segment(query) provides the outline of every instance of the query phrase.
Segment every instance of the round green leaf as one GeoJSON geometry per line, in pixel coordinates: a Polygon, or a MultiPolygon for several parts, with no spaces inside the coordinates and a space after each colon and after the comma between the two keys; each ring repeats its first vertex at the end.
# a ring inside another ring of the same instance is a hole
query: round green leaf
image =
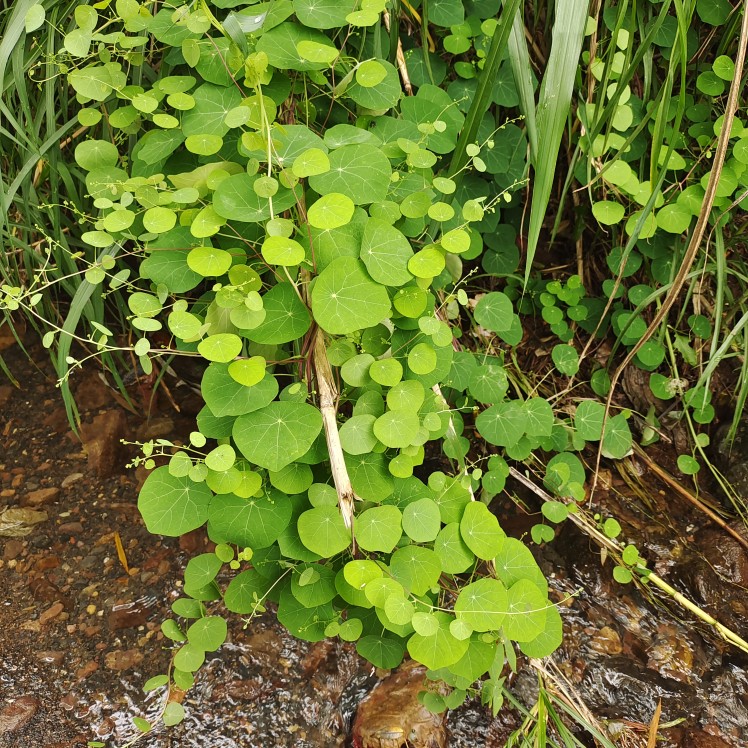
{"type": "Polygon", "coordinates": [[[220,333],[218,334],[209,336],[203,340],[198,345],[198,352],[205,358],[210,361],[221,363],[228,363],[237,357],[241,352],[243,345],[241,338],[235,334],[229,333],[220,333]]]}
{"type": "Polygon", "coordinates": [[[454,609],[458,619],[466,621],[475,632],[498,630],[502,624],[508,607],[507,591],[504,585],[498,580],[486,578],[469,584],[462,588],[455,603],[454,609]]]}
{"type": "Polygon", "coordinates": [[[428,542],[435,540],[441,528],[441,517],[438,505],[431,498],[423,498],[408,504],[403,510],[402,525],[405,532],[412,540],[419,543],[428,542]]]}
{"type": "Polygon", "coordinates": [[[386,505],[370,508],[357,516],[354,528],[356,540],[360,547],[368,551],[376,551],[391,552],[402,536],[401,521],[402,515],[398,507],[386,505]]]}
{"type": "Polygon", "coordinates": [[[327,506],[313,508],[302,513],[298,519],[297,526],[300,539],[306,548],[324,558],[329,558],[338,554],[348,548],[351,542],[351,532],[346,528],[342,517],[337,507],[327,506]]]}
{"type": "Polygon", "coordinates": [[[276,472],[305,455],[309,450],[322,429],[322,418],[318,409],[306,403],[286,401],[271,402],[265,407],[241,416],[235,422],[232,433],[235,442],[242,454],[252,463],[276,472]]]}
{"type": "Polygon", "coordinates": [[[138,499],[138,507],[150,533],[172,536],[178,536],[200,527],[208,519],[208,507],[213,496],[209,488],[204,483],[195,483],[187,477],[175,477],[170,474],[168,467],[164,466],[156,469],[148,476],[140,492],[138,499]]]}
{"type": "Polygon", "coordinates": [[[338,193],[329,193],[321,197],[308,208],[307,217],[309,222],[313,227],[324,230],[339,228],[349,223],[354,215],[355,206],[352,200],[346,195],[338,193]]]}
{"type": "Polygon", "coordinates": [[[500,527],[497,519],[483,503],[478,501],[473,501],[466,506],[460,524],[460,534],[468,548],[479,558],[486,560],[492,560],[497,554],[504,543],[506,536],[504,532],[500,527]]]}
{"type": "Polygon", "coordinates": [[[368,327],[373,327],[391,314],[389,297],[385,288],[371,280],[359,261],[350,257],[339,257],[328,265],[317,278],[312,291],[312,310],[316,321],[327,333],[344,335],[368,327]]]}

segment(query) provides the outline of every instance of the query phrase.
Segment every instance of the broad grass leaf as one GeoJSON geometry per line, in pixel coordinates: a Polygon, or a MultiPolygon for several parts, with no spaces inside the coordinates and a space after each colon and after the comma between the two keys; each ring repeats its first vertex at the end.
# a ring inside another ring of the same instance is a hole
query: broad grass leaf
{"type": "Polygon", "coordinates": [[[285,401],[271,403],[263,408],[240,416],[236,421],[233,428],[233,438],[243,455],[254,464],[276,472],[306,454],[322,429],[322,418],[318,409],[309,404],[285,401]]]}
{"type": "Polygon", "coordinates": [[[150,533],[172,536],[178,536],[200,527],[208,519],[208,507],[213,497],[212,492],[204,483],[195,483],[187,477],[174,477],[169,472],[168,467],[164,466],[155,469],[147,478],[138,496],[138,507],[150,533]]]}

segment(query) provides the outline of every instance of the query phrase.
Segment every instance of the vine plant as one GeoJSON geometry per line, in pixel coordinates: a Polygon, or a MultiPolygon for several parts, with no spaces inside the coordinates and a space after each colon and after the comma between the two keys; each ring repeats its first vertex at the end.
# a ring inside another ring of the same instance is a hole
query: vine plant
{"type": "MultiPolygon", "coordinates": [[[[150,679],[147,689],[169,684],[189,688],[207,653],[221,647],[227,632],[224,610],[250,618],[272,601],[289,632],[308,641],[340,636],[377,667],[394,668],[407,653],[453,689],[447,697],[429,695],[431,708],[455,707],[480,679],[484,702],[500,705],[504,663],[515,663],[515,643],[526,656],[545,657],[561,643],[561,618],[548,597],[548,584],[525,543],[505,535],[489,505],[510,472],[506,461],[552,453],[545,484],[560,500],[546,505],[545,518],[559,522],[584,496],[584,469],[574,452],[602,438],[603,408],[592,400],[570,417],[515,384],[503,356],[523,335],[511,296],[473,283],[485,242],[493,246],[502,207],[524,174],[499,153],[505,136],[518,148],[518,126],[504,130],[496,112],[475,110],[473,75],[491,75],[462,64],[466,82],[451,94],[435,84],[429,58],[416,46],[403,56],[397,7],[380,0],[283,0],[254,4],[232,0],[162,3],[106,0],[78,7],[57,62],[81,102],[80,123],[90,130],[74,151],[96,211],[84,220],[88,283],[104,294],[110,286],[127,289],[136,353],[145,371],[173,350],[204,360],[201,410],[186,446],[158,440],[144,445],[142,461],[152,470],[140,493],[138,505],[149,531],[174,537],[205,525],[217,548],[188,561],[183,591],[161,631],[179,644],[169,674],[150,679]]],[[[431,27],[448,54],[463,37],[481,59],[514,17],[498,18],[499,3],[453,1],[432,7],[431,27]]],[[[608,419],[604,449],[611,458],[625,455],[632,443],[624,413],[608,419]]],[[[161,716],[170,725],[184,716],[176,701],[161,716]]],[[[553,538],[551,526],[532,533],[537,543],[553,538]]],[[[30,24],[44,22],[37,5],[30,24]]]]}

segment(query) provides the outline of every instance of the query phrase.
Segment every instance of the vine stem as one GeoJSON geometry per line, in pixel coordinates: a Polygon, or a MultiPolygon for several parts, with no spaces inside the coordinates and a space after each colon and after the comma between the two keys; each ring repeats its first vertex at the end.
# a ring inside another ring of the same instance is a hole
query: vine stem
{"type": "MultiPolygon", "coordinates": [[[[353,533],[354,515],[354,502],[358,498],[355,494],[344,457],[337,424],[337,414],[339,399],[339,394],[328,357],[324,333],[321,328],[315,327],[309,353],[318,393],[319,409],[322,417],[331,471],[338,498],[339,510],[347,529],[351,531],[353,553],[356,553],[355,537],[353,533]]],[[[308,270],[302,270],[303,287],[307,305],[311,307],[308,296],[310,274],[308,270]]]]}
{"type": "Polygon", "coordinates": [[[338,392],[327,355],[323,330],[317,328],[311,352],[319,399],[319,408],[322,416],[331,470],[338,498],[339,508],[346,527],[352,531],[354,519],[354,502],[356,498],[344,459],[337,423],[338,392]]]}

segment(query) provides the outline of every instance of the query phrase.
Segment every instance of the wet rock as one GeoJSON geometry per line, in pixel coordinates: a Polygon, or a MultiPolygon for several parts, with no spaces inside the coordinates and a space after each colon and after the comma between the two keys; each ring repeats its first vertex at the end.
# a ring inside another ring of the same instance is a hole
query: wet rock
{"type": "Polygon", "coordinates": [[[10,385],[0,385],[0,407],[4,407],[9,401],[15,390],[15,388],[10,385]]]}
{"type": "Polygon", "coordinates": [[[39,621],[41,624],[45,624],[57,618],[64,610],[64,606],[62,602],[57,602],[39,615],[39,621]]]}
{"type": "Polygon", "coordinates": [[[57,528],[59,533],[64,536],[70,535],[70,536],[82,533],[84,529],[81,522],[74,521],[62,524],[57,528]]]}
{"type": "Polygon", "coordinates": [[[81,428],[81,436],[88,461],[88,468],[100,477],[108,477],[121,470],[124,466],[124,455],[121,440],[127,435],[127,421],[125,413],[120,409],[108,411],[95,417],[91,423],[83,424],[81,428]]]}
{"type": "Polygon", "coordinates": [[[78,472],[74,472],[65,477],[61,483],[61,488],[66,489],[84,477],[83,473],[78,472]]]}
{"type": "Polygon", "coordinates": [[[444,715],[433,715],[418,701],[418,693],[428,687],[425,679],[426,669],[410,661],[380,682],[359,705],[353,727],[353,745],[357,748],[442,748],[446,745],[446,729],[444,723],[444,715]]]}
{"type": "Polygon", "coordinates": [[[106,668],[113,670],[120,671],[128,670],[136,666],[142,662],[144,655],[142,651],[137,649],[131,649],[129,650],[117,650],[106,654],[104,660],[106,668]]]}
{"type": "Polygon", "coordinates": [[[29,492],[21,500],[21,506],[38,507],[53,502],[58,496],[61,490],[57,487],[51,487],[49,488],[44,488],[29,492]]]}
{"type": "MultiPolygon", "coordinates": [[[[679,580],[689,594],[696,598],[696,602],[724,624],[742,636],[748,635],[748,553],[742,545],[729,535],[717,528],[709,528],[697,533],[694,542],[694,550],[686,551],[673,570],[674,579],[679,580]]],[[[745,532],[744,526],[735,524],[738,531],[745,532]]]]}
{"type": "Polygon", "coordinates": [[[75,676],[79,681],[83,680],[88,677],[100,667],[97,662],[92,660],[88,662],[83,666],[75,671],[75,676]]]}
{"type": "Polygon", "coordinates": [[[585,701],[597,714],[612,718],[623,718],[636,720],[648,724],[660,700],[662,704],[662,720],[668,721],[697,710],[697,697],[693,695],[694,703],[689,703],[687,689],[678,681],[665,678],[641,665],[638,661],[625,656],[618,656],[588,662],[581,689],[585,701]]]}
{"type": "Polygon", "coordinates": [[[114,606],[108,617],[108,624],[111,631],[137,627],[143,625],[147,622],[149,615],[149,608],[155,604],[155,599],[144,598],[144,599],[130,603],[118,605],[114,606]]]}
{"type": "Polygon", "coordinates": [[[16,732],[22,729],[29,723],[40,708],[41,704],[37,698],[30,695],[26,695],[19,698],[5,706],[0,712],[0,735],[6,733],[16,732]]]}
{"type": "Polygon", "coordinates": [[[138,429],[137,436],[140,441],[147,441],[151,439],[167,437],[174,432],[175,425],[173,420],[167,416],[158,416],[149,420],[138,429]]]}
{"type": "Polygon", "coordinates": [[[36,657],[40,662],[58,667],[64,662],[65,653],[61,651],[51,650],[44,650],[36,653],[36,657]]]}
{"type": "Polygon", "coordinates": [[[22,541],[12,539],[6,542],[4,546],[3,555],[3,560],[13,560],[17,558],[21,555],[24,546],[22,541]]]}

